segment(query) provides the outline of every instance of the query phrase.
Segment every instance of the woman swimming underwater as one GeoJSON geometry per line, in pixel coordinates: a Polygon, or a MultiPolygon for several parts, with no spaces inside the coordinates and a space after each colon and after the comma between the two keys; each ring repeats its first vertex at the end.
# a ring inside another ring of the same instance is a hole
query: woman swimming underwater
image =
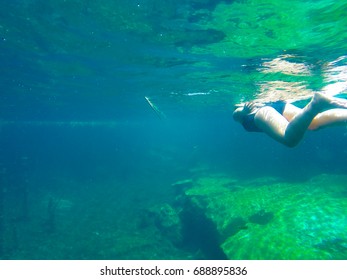
{"type": "Polygon", "coordinates": [[[327,96],[318,92],[312,98],[308,104],[302,109],[284,101],[278,101],[259,105],[255,103],[248,102],[234,110],[233,115],[234,120],[242,124],[247,131],[256,132],[264,132],[272,138],[281,143],[289,147],[295,147],[302,139],[307,130],[317,130],[322,128],[340,124],[347,124],[347,100],[345,99],[327,96]]]}

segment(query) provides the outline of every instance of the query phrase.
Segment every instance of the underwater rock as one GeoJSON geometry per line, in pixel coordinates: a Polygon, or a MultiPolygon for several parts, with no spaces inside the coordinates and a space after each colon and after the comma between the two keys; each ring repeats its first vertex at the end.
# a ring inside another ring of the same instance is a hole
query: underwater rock
{"type": "Polygon", "coordinates": [[[57,218],[64,219],[64,216],[68,215],[74,205],[72,201],[65,199],[58,198],[53,196],[47,196],[43,201],[43,212],[42,212],[44,215],[42,223],[42,228],[45,233],[50,234],[56,231],[57,227],[57,218]]]}
{"type": "Polygon", "coordinates": [[[183,185],[192,186],[193,180],[191,179],[184,179],[186,180],[181,180],[176,182],[171,185],[173,186],[181,186],[183,185]]]}
{"type": "Polygon", "coordinates": [[[178,211],[168,204],[166,202],[165,204],[161,204],[153,207],[148,210],[147,221],[152,220],[154,225],[159,229],[159,231],[173,243],[176,244],[180,244],[182,241],[182,226],[180,218],[178,211]]]}
{"type": "Polygon", "coordinates": [[[225,226],[221,230],[221,234],[224,240],[234,235],[241,230],[246,230],[247,228],[247,224],[246,220],[240,217],[234,217],[236,218],[232,218],[228,221],[227,221],[225,226]]]}
{"type": "Polygon", "coordinates": [[[330,239],[325,240],[314,246],[322,250],[326,251],[331,254],[336,255],[335,259],[345,260],[347,255],[347,239],[336,238],[330,239]]]}
{"type": "Polygon", "coordinates": [[[184,179],[186,180],[181,180],[176,182],[170,185],[175,188],[175,192],[176,194],[180,194],[184,192],[184,190],[189,188],[193,186],[193,180],[191,179],[184,179]]]}
{"type": "Polygon", "coordinates": [[[263,210],[261,210],[254,214],[249,217],[249,221],[253,223],[255,223],[261,225],[265,225],[269,223],[274,218],[274,214],[271,212],[265,212],[265,210],[261,209],[263,210]]]}
{"type": "Polygon", "coordinates": [[[182,221],[183,231],[183,239],[182,246],[189,250],[193,252],[200,252],[201,257],[199,258],[206,259],[211,259],[218,260],[227,259],[227,257],[223,251],[220,246],[221,242],[220,234],[217,229],[213,221],[205,215],[203,203],[199,203],[199,205],[188,199],[183,203],[185,205],[181,212],[180,216],[182,221]]]}
{"type": "Polygon", "coordinates": [[[259,178],[259,180],[245,181],[238,181],[226,175],[213,175],[195,178],[192,187],[185,189],[183,194],[178,197],[181,201],[181,217],[183,228],[184,241],[196,242],[205,255],[221,252],[219,256],[224,255],[228,259],[286,259],[290,260],[305,259],[340,259],[347,258],[346,242],[347,238],[347,221],[343,209],[347,209],[347,199],[343,196],[337,196],[345,186],[347,176],[324,175],[315,177],[309,181],[297,182],[285,182],[268,178],[259,178]],[[207,247],[201,242],[197,242],[197,236],[202,236],[211,243],[207,247]],[[236,187],[230,188],[231,184],[236,187]]]}

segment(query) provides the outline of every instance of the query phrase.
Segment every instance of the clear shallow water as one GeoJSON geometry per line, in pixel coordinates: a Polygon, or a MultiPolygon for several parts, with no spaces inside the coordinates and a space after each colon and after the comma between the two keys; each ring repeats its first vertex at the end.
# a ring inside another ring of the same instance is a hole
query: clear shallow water
{"type": "MultiPolygon", "coordinates": [[[[343,14],[346,4],[342,1],[292,1],[290,5],[284,1],[104,1],[7,1],[2,3],[0,26],[2,74],[0,152],[1,184],[0,252],[3,259],[81,259],[134,258],[167,259],[216,258],[222,255],[213,253],[221,244],[220,240],[209,249],[189,246],[191,239],[178,240],[167,235],[164,220],[176,219],[167,213],[183,211],[181,207],[183,190],[179,191],[171,185],[180,180],[191,180],[195,188],[199,178],[223,173],[242,185],[244,179],[258,179],[258,185],[262,187],[265,178],[279,178],[296,186],[321,174],[346,175],[346,128],[342,127],[307,134],[305,140],[298,148],[289,150],[269,140],[263,135],[245,133],[231,118],[233,104],[253,99],[307,99],[313,91],[323,89],[329,94],[343,93],[346,81],[346,20],[343,14]],[[161,120],[147,103],[145,96],[166,116],[161,120]]],[[[317,258],[346,258],[343,236],[340,241],[309,241],[322,249],[333,245],[331,256],[317,253],[317,258]]],[[[339,209],[341,216],[347,212],[342,206],[346,198],[342,195],[333,209],[339,209]]],[[[257,258],[271,258],[271,254],[260,249],[257,258]]],[[[300,255],[282,254],[273,258],[296,258],[300,255]]],[[[203,209],[198,213],[192,210],[190,217],[209,214],[203,209]]],[[[319,191],[316,199],[309,202],[319,209],[319,191]]],[[[194,235],[194,229],[183,231],[187,236],[194,235]]],[[[246,229],[237,226],[230,235],[246,229]]],[[[243,258],[256,258],[244,253],[243,258]]],[[[263,209],[255,209],[251,216],[263,209]]],[[[223,234],[212,231],[205,234],[223,234]]]]}

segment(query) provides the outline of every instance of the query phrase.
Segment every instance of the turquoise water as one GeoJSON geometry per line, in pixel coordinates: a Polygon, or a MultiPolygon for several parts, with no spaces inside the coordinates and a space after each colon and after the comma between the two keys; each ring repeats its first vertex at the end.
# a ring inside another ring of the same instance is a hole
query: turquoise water
{"type": "Polygon", "coordinates": [[[347,26],[345,1],[321,1],[229,0],[175,0],[27,1],[3,1],[0,13],[1,86],[0,106],[0,259],[299,259],[347,259],[346,214],[347,171],[346,156],[346,126],[307,133],[303,142],[294,149],[285,148],[261,134],[248,134],[232,120],[233,104],[256,99],[262,101],[288,99],[303,105],[314,91],[321,90],[328,94],[344,96],[347,82],[346,66],[347,26]]]}

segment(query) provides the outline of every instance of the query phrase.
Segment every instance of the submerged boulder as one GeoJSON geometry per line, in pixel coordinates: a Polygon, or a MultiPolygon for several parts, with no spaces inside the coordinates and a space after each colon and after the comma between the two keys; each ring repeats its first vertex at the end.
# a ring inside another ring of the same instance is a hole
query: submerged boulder
{"type": "Polygon", "coordinates": [[[163,235],[173,243],[179,245],[182,241],[182,226],[181,221],[178,210],[174,208],[168,203],[156,205],[148,209],[146,216],[146,223],[153,223],[163,235]]]}
{"type": "Polygon", "coordinates": [[[198,178],[190,188],[184,190],[184,194],[179,197],[182,201],[184,215],[182,221],[184,227],[191,222],[194,227],[184,231],[185,241],[191,233],[191,241],[197,239],[196,235],[199,230],[203,232],[205,240],[213,240],[210,247],[199,248],[208,256],[208,251],[219,252],[216,256],[224,256],[228,259],[339,259],[347,258],[347,251],[345,245],[347,241],[347,222],[346,218],[347,198],[340,195],[345,189],[346,176],[321,175],[307,182],[292,183],[279,181],[272,178],[262,178],[258,180],[239,182],[225,175],[219,174],[198,178]]]}

